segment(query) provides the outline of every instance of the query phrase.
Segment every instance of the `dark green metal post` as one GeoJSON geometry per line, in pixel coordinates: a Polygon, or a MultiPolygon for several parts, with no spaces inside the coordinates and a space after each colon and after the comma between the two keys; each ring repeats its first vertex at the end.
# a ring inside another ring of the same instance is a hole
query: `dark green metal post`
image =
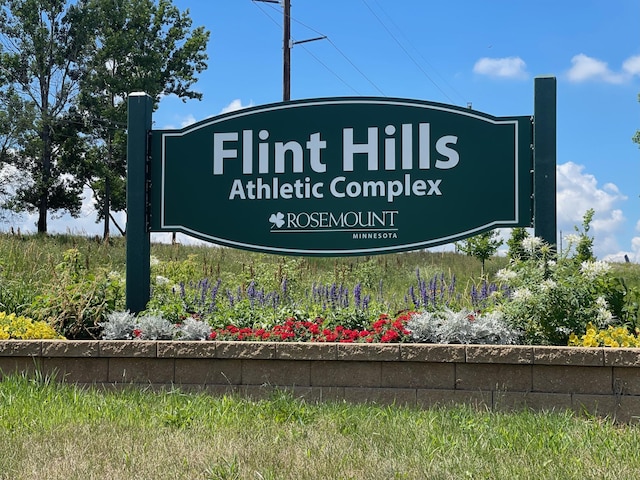
{"type": "Polygon", "coordinates": [[[557,89],[555,77],[536,77],[534,81],[534,234],[549,244],[555,247],[557,242],[556,176],[556,93],[557,89]]]}
{"type": "Polygon", "coordinates": [[[127,173],[127,216],[126,239],[126,308],[133,313],[137,313],[145,309],[150,295],[150,235],[148,225],[147,198],[147,178],[148,135],[152,125],[152,111],[153,101],[151,97],[145,93],[136,92],[129,95],[128,100],[127,173]]]}

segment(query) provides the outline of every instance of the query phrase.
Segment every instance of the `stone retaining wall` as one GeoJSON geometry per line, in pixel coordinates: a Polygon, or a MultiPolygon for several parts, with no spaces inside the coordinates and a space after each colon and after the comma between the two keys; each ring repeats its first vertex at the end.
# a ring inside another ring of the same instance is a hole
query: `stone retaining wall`
{"type": "Polygon", "coordinates": [[[286,388],[309,401],[332,400],[404,404],[426,408],[434,405],[469,403],[492,409],[566,409],[612,417],[624,423],[640,418],[640,349],[621,349],[562,347],[405,344],[345,344],[323,343],[127,341],[30,341],[8,340],[0,342],[0,376],[16,372],[52,374],[59,380],[86,385],[115,386],[133,385],[203,390],[216,394],[234,392],[254,397],[266,396],[276,388],[286,388]]]}

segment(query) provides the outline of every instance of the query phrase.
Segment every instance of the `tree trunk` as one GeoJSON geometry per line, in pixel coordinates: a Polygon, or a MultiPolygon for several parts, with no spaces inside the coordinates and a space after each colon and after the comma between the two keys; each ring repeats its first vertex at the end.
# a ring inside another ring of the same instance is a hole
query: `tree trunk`
{"type": "Polygon", "coordinates": [[[104,194],[103,203],[103,216],[104,220],[103,241],[106,242],[109,240],[110,232],[110,198],[111,194],[110,181],[110,167],[112,164],[112,148],[111,135],[109,135],[107,141],[107,157],[106,161],[107,167],[105,174],[104,194]]]}
{"type": "Polygon", "coordinates": [[[106,242],[109,240],[110,232],[110,178],[108,172],[105,177],[105,188],[103,202],[103,214],[104,220],[103,241],[106,242]]]}
{"type": "Polygon", "coordinates": [[[119,225],[114,217],[110,212],[109,214],[110,218],[114,225],[118,230],[122,236],[126,236],[126,231],[121,227],[119,225]]]}
{"type": "Polygon", "coordinates": [[[47,220],[49,187],[51,172],[51,165],[52,151],[49,122],[45,120],[43,123],[41,134],[41,138],[43,143],[41,181],[39,188],[38,223],[37,224],[38,233],[47,233],[47,220]]]}

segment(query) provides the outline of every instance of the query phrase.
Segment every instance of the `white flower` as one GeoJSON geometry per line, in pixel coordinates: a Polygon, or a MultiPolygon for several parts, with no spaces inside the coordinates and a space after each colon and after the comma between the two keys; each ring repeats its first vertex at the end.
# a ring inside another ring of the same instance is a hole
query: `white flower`
{"type": "Polygon", "coordinates": [[[598,310],[597,317],[600,324],[601,325],[607,325],[611,323],[614,319],[613,315],[608,309],[604,308],[599,308],[598,310]]]}
{"type": "Polygon", "coordinates": [[[545,279],[540,285],[540,290],[543,292],[547,292],[550,290],[554,289],[557,285],[557,284],[554,280],[550,279],[545,279]]]}
{"type": "Polygon", "coordinates": [[[542,245],[542,239],[539,237],[527,237],[522,240],[522,246],[526,252],[531,254],[535,253],[538,248],[542,245]]]}
{"type": "Polygon", "coordinates": [[[115,271],[111,271],[107,274],[107,278],[111,280],[122,280],[123,277],[122,276],[119,272],[115,271]]]}
{"type": "Polygon", "coordinates": [[[574,234],[569,234],[564,237],[567,242],[570,246],[573,245],[577,245],[580,241],[580,235],[574,234]]]}
{"type": "Polygon", "coordinates": [[[159,275],[157,276],[156,277],[156,284],[159,285],[164,285],[169,283],[171,281],[167,278],[159,275]]]}
{"type": "Polygon", "coordinates": [[[500,282],[508,283],[511,280],[517,277],[517,272],[514,271],[506,268],[505,268],[498,270],[496,273],[496,279],[500,282]]]}
{"type": "Polygon", "coordinates": [[[150,257],[150,266],[157,266],[161,263],[159,259],[156,256],[152,255],[150,257]]]}
{"type": "Polygon", "coordinates": [[[605,298],[600,296],[596,300],[595,302],[597,306],[597,319],[600,325],[604,326],[610,324],[614,320],[614,316],[610,310],[607,302],[605,298]]]}
{"type": "Polygon", "coordinates": [[[514,291],[512,294],[512,299],[515,301],[526,302],[531,299],[533,295],[530,289],[526,287],[524,287],[514,291]]]}
{"type": "Polygon", "coordinates": [[[597,319],[598,321],[601,326],[609,325],[614,319],[614,317],[611,311],[610,311],[606,308],[599,308],[597,312],[597,319]]]}
{"type": "Polygon", "coordinates": [[[610,264],[604,261],[584,261],[581,265],[581,271],[584,276],[589,280],[593,280],[598,277],[604,275],[609,272],[611,268],[610,264]]]}

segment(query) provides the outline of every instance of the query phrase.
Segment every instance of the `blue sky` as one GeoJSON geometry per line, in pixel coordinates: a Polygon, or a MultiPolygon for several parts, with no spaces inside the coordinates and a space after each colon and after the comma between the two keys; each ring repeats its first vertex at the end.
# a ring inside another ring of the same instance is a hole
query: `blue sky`
{"type": "MultiPolygon", "coordinates": [[[[291,99],[354,95],[404,97],[467,106],[497,116],[528,115],[533,113],[533,78],[540,75],[555,75],[558,80],[558,162],[557,175],[558,225],[563,235],[571,233],[589,207],[596,211],[593,228],[597,257],[621,260],[625,253],[633,260],[640,263],[640,149],[630,139],[640,127],[640,0],[589,1],[452,0],[445,3],[425,0],[293,0],[291,31],[294,42],[324,35],[328,39],[295,45],[291,52],[291,99]]],[[[204,94],[203,100],[183,102],[173,97],[164,98],[154,116],[155,128],[178,128],[228,110],[282,100],[282,6],[245,0],[173,0],[181,10],[188,8],[195,25],[203,25],[211,31],[208,70],[202,74],[195,88],[204,94]]],[[[82,219],[69,223],[65,217],[51,222],[53,229],[99,233],[102,226],[94,224],[91,204],[87,200],[82,219]]],[[[482,206],[482,192],[491,185],[479,185],[472,204],[482,206]]],[[[33,219],[26,217],[12,222],[33,230],[33,219]]]]}

